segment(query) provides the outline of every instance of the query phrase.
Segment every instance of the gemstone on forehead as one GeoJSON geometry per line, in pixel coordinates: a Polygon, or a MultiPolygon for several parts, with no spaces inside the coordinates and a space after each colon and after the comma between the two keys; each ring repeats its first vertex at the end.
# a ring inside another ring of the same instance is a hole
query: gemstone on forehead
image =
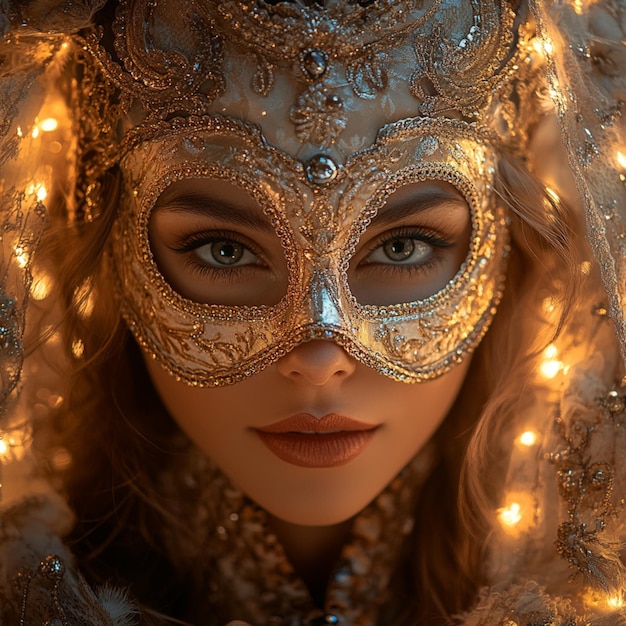
{"type": "Polygon", "coordinates": [[[334,181],[337,177],[339,170],[339,166],[335,163],[331,157],[323,154],[319,154],[314,156],[306,163],[305,168],[307,178],[312,184],[319,185],[326,185],[334,181]]]}
{"type": "Polygon", "coordinates": [[[343,102],[341,98],[336,94],[329,94],[326,99],[326,104],[328,108],[335,109],[341,109],[343,106],[343,102]]]}
{"type": "Polygon", "coordinates": [[[303,52],[301,56],[301,67],[307,76],[312,79],[317,79],[322,77],[326,72],[328,64],[328,57],[326,53],[319,49],[310,49],[303,52]]]}

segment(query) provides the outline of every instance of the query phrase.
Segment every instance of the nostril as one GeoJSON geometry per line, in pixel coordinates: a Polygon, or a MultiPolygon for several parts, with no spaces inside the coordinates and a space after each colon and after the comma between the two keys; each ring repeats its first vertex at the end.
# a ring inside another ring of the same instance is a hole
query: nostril
{"type": "Polygon", "coordinates": [[[351,375],[355,369],[356,363],[341,346],[332,341],[314,339],[298,345],[280,360],[277,365],[280,373],[284,376],[298,382],[314,385],[323,385],[335,380],[342,380],[351,375]]]}

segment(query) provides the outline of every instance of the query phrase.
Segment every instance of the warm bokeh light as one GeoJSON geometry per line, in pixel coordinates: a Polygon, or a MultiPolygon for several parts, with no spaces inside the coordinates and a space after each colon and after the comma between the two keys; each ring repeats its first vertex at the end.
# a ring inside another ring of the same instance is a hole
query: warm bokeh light
{"type": "Polygon", "coordinates": [[[625,169],[626,169],[626,154],[622,153],[621,151],[617,151],[617,161],[620,166],[625,169]]]}
{"type": "Polygon", "coordinates": [[[500,527],[505,534],[513,538],[518,538],[523,533],[529,532],[539,520],[540,514],[535,498],[532,493],[521,488],[522,489],[508,491],[503,499],[501,508],[497,508],[497,517],[500,527]]]}
{"type": "Polygon", "coordinates": [[[5,462],[10,462],[20,460],[24,455],[29,447],[30,439],[30,431],[28,428],[18,429],[11,429],[11,434],[0,431],[0,463],[5,462]]]}
{"type": "Polygon", "coordinates": [[[72,352],[75,358],[81,358],[84,352],[84,344],[82,340],[78,339],[72,343],[72,352]]]}
{"type": "Polygon", "coordinates": [[[559,203],[560,202],[560,198],[558,194],[551,188],[550,187],[546,187],[546,192],[555,203],[559,203]]]}
{"type": "Polygon", "coordinates": [[[519,438],[519,442],[523,445],[529,447],[534,445],[537,441],[538,437],[536,432],[531,430],[527,430],[521,434],[519,438]]]}
{"type": "Polygon", "coordinates": [[[39,125],[40,129],[45,132],[50,132],[56,130],[58,127],[58,119],[50,117],[43,120],[39,125]]]}
{"type": "Polygon", "coordinates": [[[550,379],[555,378],[559,372],[562,368],[562,364],[560,361],[552,360],[543,362],[540,367],[540,371],[543,377],[550,379]]]}
{"type": "Polygon", "coordinates": [[[512,502],[512,503],[505,507],[500,508],[498,511],[498,516],[502,524],[509,527],[517,525],[521,521],[522,517],[522,509],[520,504],[516,502],[512,502]]]}
{"type": "Polygon", "coordinates": [[[94,301],[91,290],[91,286],[87,281],[75,291],[75,303],[78,308],[79,315],[83,318],[89,317],[93,311],[94,305],[94,301]]]}
{"type": "Polygon", "coordinates": [[[36,300],[43,300],[50,294],[51,288],[51,282],[49,276],[44,273],[36,273],[34,276],[30,289],[31,296],[36,300]]]}
{"type": "Polygon", "coordinates": [[[544,359],[539,367],[540,374],[547,379],[553,379],[563,368],[563,363],[557,359],[558,351],[554,344],[549,344],[544,351],[543,355],[544,359]]]}
{"type": "Polygon", "coordinates": [[[26,267],[29,261],[29,256],[27,251],[24,247],[20,245],[16,245],[14,248],[14,252],[16,257],[17,263],[21,269],[26,267]]]}
{"type": "Polygon", "coordinates": [[[48,193],[46,185],[42,183],[35,184],[34,183],[29,185],[26,191],[28,195],[32,195],[36,196],[36,197],[39,202],[43,202],[46,198],[48,193]]]}
{"type": "Polygon", "coordinates": [[[552,297],[548,297],[543,300],[542,305],[544,311],[547,315],[554,313],[557,308],[557,301],[552,297]]]}
{"type": "Polygon", "coordinates": [[[624,590],[614,590],[607,593],[600,590],[594,590],[590,588],[584,596],[585,603],[587,606],[599,609],[604,613],[613,611],[617,609],[623,609],[626,604],[624,597],[624,590]]]}
{"type": "Polygon", "coordinates": [[[558,353],[558,351],[555,345],[553,344],[549,344],[544,351],[544,356],[548,359],[552,359],[556,357],[558,353]]]}

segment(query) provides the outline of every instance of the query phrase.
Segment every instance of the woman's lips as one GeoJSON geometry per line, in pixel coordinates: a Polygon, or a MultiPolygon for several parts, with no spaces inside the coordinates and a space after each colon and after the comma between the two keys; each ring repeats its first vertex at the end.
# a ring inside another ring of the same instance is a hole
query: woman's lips
{"type": "Polygon", "coordinates": [[[316,468],[335,467],[346,463],[362,452],[372,438],[378,426],[361,422],[338,414],[329,414],[320,419],[309,414],[301,413],[270,425],[255,430],[265,445],[282,460],[298,466],[316,468]]]}

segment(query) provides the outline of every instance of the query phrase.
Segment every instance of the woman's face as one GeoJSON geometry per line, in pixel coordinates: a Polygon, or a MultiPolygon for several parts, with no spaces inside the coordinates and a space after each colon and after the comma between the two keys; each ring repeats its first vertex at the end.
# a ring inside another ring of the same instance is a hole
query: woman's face
{"type": "MultiPolygon", "coordinates": [[[[258,373],[232,385],[209,388],[192,387],[168,374],[156,361],[146,357],[148,371],[169,412],[194,443],[222,469],[236,485],[270,513],[289,522],[304,525],[330,525],[348,519],[367,505],[428,441],[447,414],[466,376],[469,359],[436,379],[418,384],[400,383],[355,360],[333,341],[315,340],[302,343],[258,373]]],[[[248,193],[217,179],[189,179],[176,182],[164,192],[154,208],[149,225],[151,246],[160,271],[180,294],[197,302],[233,305],[274,305],[287,293],[287,265],[281,243],[266,216],[248,193]]],[[[439,291],[453,278],[467,255],[471,232],[470,212],[464,199],[451,185],[440,181],[425,181],[397,189],[364,232],[348,267],[350,289],[359,303],[381,305],[422,299],[439,291]]]]}

